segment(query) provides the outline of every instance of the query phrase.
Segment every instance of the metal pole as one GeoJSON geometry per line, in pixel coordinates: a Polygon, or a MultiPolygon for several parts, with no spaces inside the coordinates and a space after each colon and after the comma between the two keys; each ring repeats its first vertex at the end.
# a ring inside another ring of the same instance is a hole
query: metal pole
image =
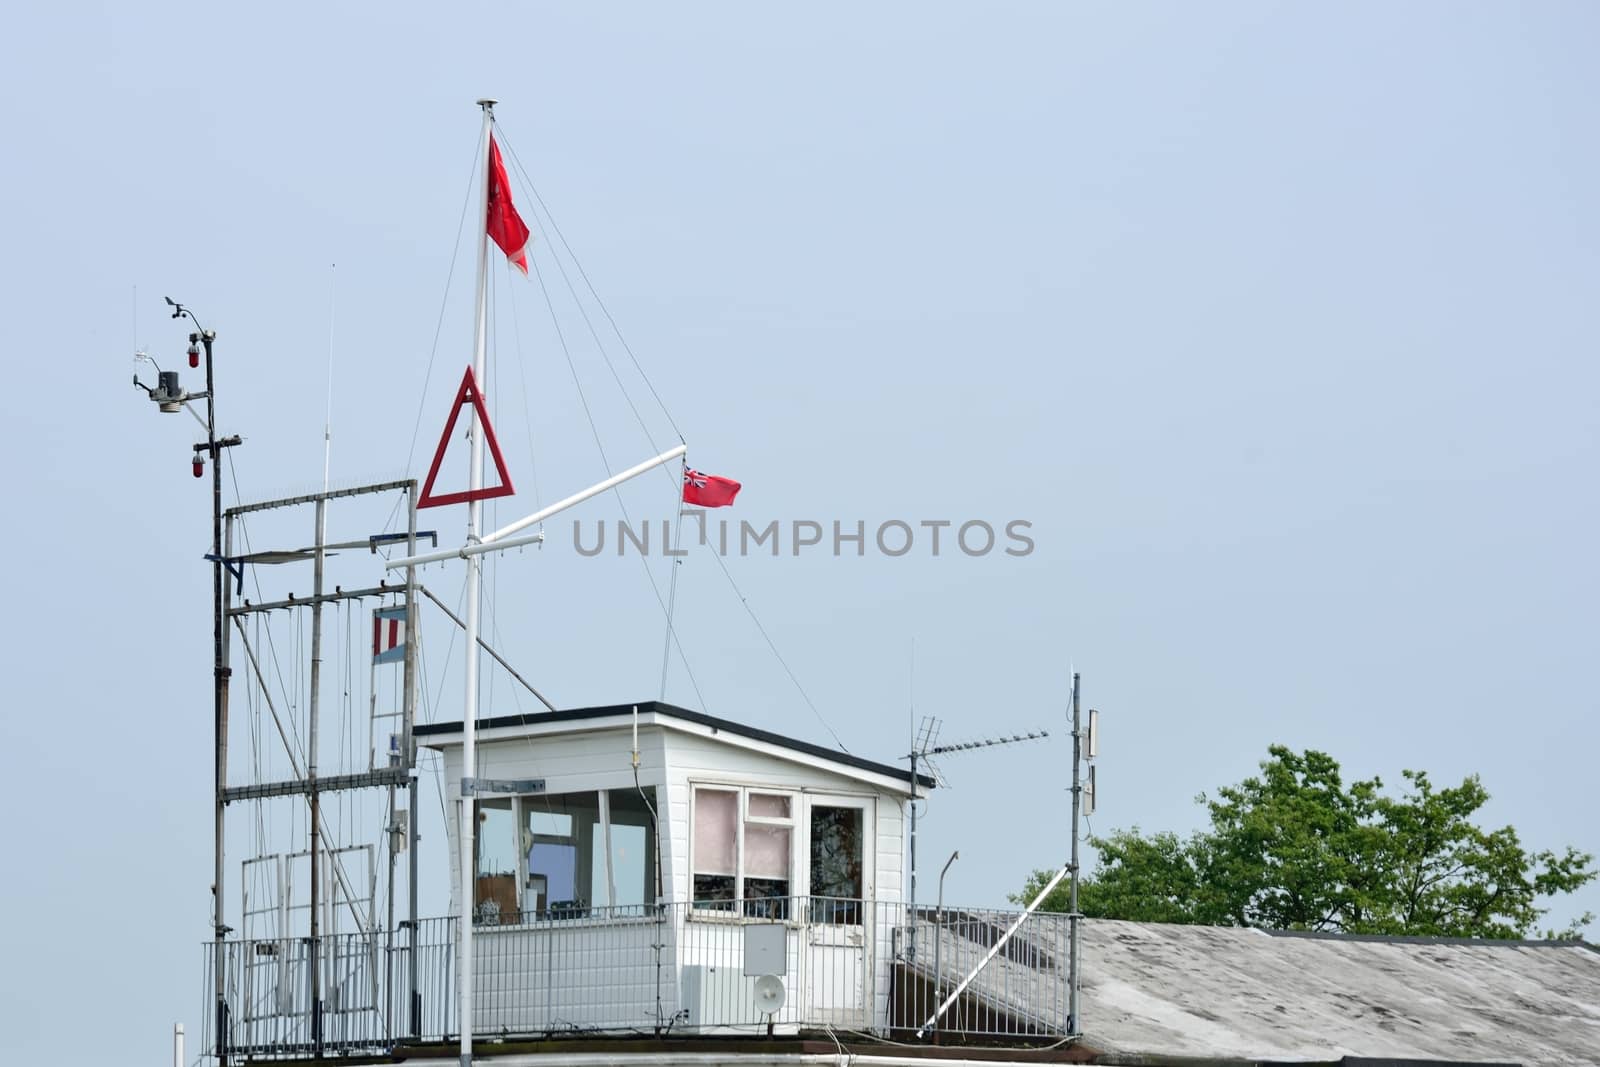
{"type": "Polygon", "coordinates": [[[314,1056],[322,1053],[321,955],[320,946],[321,919],[319,905],[321,895],[320,872],[320,805],[317,784],[322,622],[322,597],[324,580],[324,555],[326,498],[318,498],[315,510],[315,532],[313,596],[310,672],[309,678],[307,776],[310,816],[310,894],[309,898],[310,944],[310,1027],[314,1056]]]}
{"type": "Polygon", "coordinates": [[[916,852],[917,830],[917,813],[916,800],[918,758],[919,754],[916,749],[916,738],[913,736],[913,749],[910,755],[910,786],[911,790],[910,809],[909,862],[910,867],[909,886],[909,908],[908,955],[911,960],[916,959],[916,900],[917,878],[916,852]]]}
{"type": "Polygon", "coordinates": [[[540,510],[498,531],[482,536],[460,548],[390,560],[385,565],[387,570],[395,570],[459,558],[469,559],[476,555],[543,542],[544,532],[509,538],[509,533],[546,520],[557,514],[661,465],[686,455],[687,446],[679,445],[661,454],[540,510]]]}
{"type": "Polygon", "coordinates": [[[185,1035],[184,1026],[181,1022],[174,1025],[173,1043],[173,1067],[186,1067],[185,1060],[185,1035]]]}
{"type": "MultiPolygon", "coordinates": [[[[934,964],[933,968],[935,999],[936,1003],[942,992],[942,971],[941,966],[943,918],[943,889],[945,876],[951,866],[959,857],[959,850],[953,852],[941,870],[939,880],[934,934],[935,938],[934,951],[934,964]]],[[[937,1019],[934,1027],[937,1029],[937,1019]]]]}
{"type": "MultiPolygon", "coordinates": [[[[479,636],[478,646],[492,657],[512,678],[518,682],[541,702],[549,710],[553,712],[558,710],[555,705],[530,683],[499,653],[479,636]]],[[[430,599],[446,617],[464,630],[466,625],[450,608],[424,585],[417,585],[418,590],[430,599]]],[[[408,583],[414,574],[414,568],[407,567],[408,583]]]]}
{"type": "MultiPolygon", "coordinates": [[[[421,1023],[418,952],[418,818],[418,786],[414,737],[417,643],[419,639],[415,568],[406,568],[407,631],[403,674],[402,754],[408,771],[408,960],[410,1036],[420,1038],[421,1023]]],[[[414,480],[408,489],[408,553],[415,554],[417,530],[417,487],[414,480]]]]}
{"type": "Polygon", "coordinates": [[[215,422],[215,391],[213,353],[214,336],[196,323],[204,348],[206,365],[207,433],[208,455],[212,465],[212,513],[214,689],[214,774],[215,794],[213,917],[216,968],[214,989],[217,1030],[217,1055],[219,1067],[227,1067],[228,1026],[223,958],[225,936],[228,930],[224,909],[225,813],[224,792],[227,780],[227,735],[229,668],[225,646],[224,566],[222,536],[222,497],[220,459],[215,422]]]}
{"type": "Polygon", "coordinates": [[[1074,671],[1072,685],[1072,727],[1073,749],[1072,774],[1072,800],[1070,860],[1071,880],[1069,894],[1069,998],[1067,1032],[1070,1037],[1079,1033],[1079,965],[1080,917],[1078,909],[1078,896],[1080,872],[1079,855],[1079,833],[1081,798],[1081,753],[1082,743],[1080,709],[1080,675],[1074,671]]]}
{"type": "Polygon", "coordinates": [[[916,1032],[916,1037],[920,1040],[929,1028],[935,1025],[937,1021],[959,997],[976,977],[999,953],[1046,897],[1068,875],[1069,867],[1064,865],[1050,880],[1007,929],[994,943],[979,962],[944,1000],[916,1032]]]}
{"type": "MultiPolygon", "coordinates": [[[[393,985],[393,957],[395,942],[395,891],[397,858],[395,854],[395,843],[397,834],[396,787],[391,784],[388,788],[388,817],[386,849],[388,854],[388,862],[385,969],[383,982],[384,998],[383,1012],[386,1044],[391,1045],[395,1033],[394,1012],[395,999],[393,985]]],[[[389,755],[390,765],[398,764],[400,757],[396,752],[389,755]]]]}
{"type": "MultiPolygon", "coordinates": [[[[475,811],[467,780],[475,776],[475,720],[477,716],[481,559],[474,555],[467,557],[466,651],[463,721],[464,735],[459,803],[460,980],[459,984],[460,1060],[462,1067],[470,1067],[472,1059],[473,987],[472,921],[475,883],[474,858],[475,811]]],[[[484,162],[484,176],[478,216],[478,254],[474,330],[474,371],[480,388],[488,395],[486,356],[488,240],[487,220],[493,100],[478,100],[483,113],[481,156],[484,162]]],[[[484,441],[475,406],[470,423],[471,451],[469,486],[474,492],[482,487],[484,441]]],[[[469,546],[477,542],[482,518],[482,500],[469,502],[466,542],[469,546]]]]}

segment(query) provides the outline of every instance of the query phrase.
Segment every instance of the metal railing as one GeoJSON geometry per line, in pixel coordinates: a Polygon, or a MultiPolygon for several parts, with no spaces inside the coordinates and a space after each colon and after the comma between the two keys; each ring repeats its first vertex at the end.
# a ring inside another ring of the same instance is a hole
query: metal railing
{"type": "MultiPolygon", "coordinates": [[[[927,1039],[1054,1040],[1067,1034],[1068,922],[1063,914],[1033,914],[942,1015],[940,1005],[978,966],[1019,912],[982,909],[918,908],[914,919],[901,903],[820,898],[768,898],[620,908],[569,907],[474,924],[474,1032],[485,1038],[534,1038],[591,1034],[791,1034],[822,1030],[867,1032],[904,1041],[923,1028],[927,1039]],[[756,977],[743,974],[745,933],[753,924],[780,925],[784,942],[781,1006],[757,1000],[756,977]]],[[[262,1058],[300,1056],[321,1051],[386,1051],[405,1043],[445,1042],[457,1038],[457,919],[423,919],[415,932],[418,982],[414,997],[409,981],[412,931],[322,937],[315,961],[307,938],[238,941],[206,946],[206,991],[214,988],[215,967],[222,966],[227,1006],[226,1044],[230,1054],[262,1058]],[[310,976],[313,963],[322,968],[320,1026],[313,1025],[310,976]]],[[[218,1041],[209,1011],[201,1047],[215,1057],[218,1041]]]]}

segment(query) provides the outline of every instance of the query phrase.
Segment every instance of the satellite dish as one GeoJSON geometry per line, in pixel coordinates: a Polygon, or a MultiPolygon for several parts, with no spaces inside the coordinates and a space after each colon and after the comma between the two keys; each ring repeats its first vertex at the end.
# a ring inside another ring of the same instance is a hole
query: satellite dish
{"type": "Polygon", "coordinates": [[[786,998],[786,990],[782,979],[774,975],[765,975],[757,978],[755,982],[755,1005],[762,1014],[772,1015],[783,1008],[786,998]]]}

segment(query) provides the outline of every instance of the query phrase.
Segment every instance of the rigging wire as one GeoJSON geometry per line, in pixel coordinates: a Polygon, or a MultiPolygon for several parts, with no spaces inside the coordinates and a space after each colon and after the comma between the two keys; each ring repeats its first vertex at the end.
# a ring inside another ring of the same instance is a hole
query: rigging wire
{"type": "MultiPolygon", "coordinates": [[[[500,140],[511,157],[515,168],[543,217],[535,219],[543,229],[547,226],[550,233],[554,234],[561,247],[572,261],[588,292],[603,315],[632,364],[680,441],[685,440],[682,433],[619,327],[614,317],[596,289],[577,255],[565,237],[554,217],[513,147],[502,131],[500,140]]],[[[776,659],[813,715],[843,751],[848,751],[836,732],[814,703],[772,638],[770,633],[758,617],[748,597],[738,585],[721,556],[713,549],[706,546],[717,563],[725,578],[776,659]]],[[[551,256],[561,273],[587,327],[608,368],[611,372],[653,449],[659,449],[622,382],[610,357],[578,295],[565,268],[552,243],[551,256]]],[[[663,608],[666,613],[671,640],[679,645],[680,658],[684,655],[673,624],[671,609],[663,602],[663,608]]],[[[664,466],[663,471],[672,482],[676,492],[682,490],[671,468],[664,466]]],[[[594,421],[585,400],[584,407],[598,442],[598,432],[594,427],[594,421]]],[[[676,566],[674,560],[672,575],[675,592],[676,566]]],[[[544,296],[548,306],[550,299],[547,290],[544,296]]],[[[565,353],[567,346],[563,335],[562,344],[565,353]]],[[[544,282],[541,274],[539,281],[543,291],[544,282]]],[[[570,352],[568,355],[569,368],[571,364],[570,352]]],[[[650,582],[655,589],[653,575],[650,582]]],[[[609,475],[610,467],[607,462],[606,468],[609,475]]],[[[556,332],[561,336],[559,325],[556,332]]],[[[573,380],[577,380],[575,369],[573,380]]],[[[700,700],[704,708],[703,695],[700,700]]],[[[660,600],[659,589],[656,596],[660,600]]],[[[698,685],[695,692],[699,695],[698,685]]],[[[554,318],[553,306],[551,312],[554,318]]],[[[682,510],[680,506],[680,521],[682,510]]]]}
{"type": "MultiPolygon", "coordinates": [[[[609,477],[614,473],[605,451],[599,430],[581,383],[565,334],[557,320],[548,288],[536,257],[530,257],[530,263],[551,316],[564,357],[579,395],[580,403],[590,427],[602,465],[609,477]]],[[[649,567],[647,558],[641,555],[640,559],[652,591],[667,620],[672,639],[678,648],[680,659],[703,710],[707,709],[707,704],[695,678],[654,576],[649,567]]],[[[614,486],[611,491],[626,522],[631,526],[632,522],[619,487],[614,486]]]]}
{"type": "Polygon", "coordinates": [[[755,612],[747,597],[738,586],[720,553],[706,544],[706,549],[716,562],[771,651],[810,710],[843,752],[850,752],[837,733],[813,702],[755,612]]]}
{"type": "Polygon", "coordinates": [[[513,328],[513,338],[519,375],[527,445],[529,454],[530,474],[534,507],[537,512],[542,506],[534,437],[534,425],[528,400],[528,391],[526,364],[521,341],[519,316],[517,314],[515,299],[506,302],[510,309],[513,328]]]}
{"type": "Polygon", "coordinates": [[[418,410],[405,466],[406,471],[411,470],[415,447],[424,412],[428,386],[434,366],[448,302],[448,296],[461,244],[461,238],[472,197],[481,150],[475,148],[455,239],[444,291],[419,402],[418,410]]]}
{"type": "Polygon", "coordinates": [[[620,330],[611,314],[590,280],[580,261],[557,224],[511,144],[502,134],[501,139],[512,158],[515,167],[550,225],[551,229],[574,264],[594,300],[604,315],[635,368],[680,441],[684,441],[684,436],[620,330]]]}

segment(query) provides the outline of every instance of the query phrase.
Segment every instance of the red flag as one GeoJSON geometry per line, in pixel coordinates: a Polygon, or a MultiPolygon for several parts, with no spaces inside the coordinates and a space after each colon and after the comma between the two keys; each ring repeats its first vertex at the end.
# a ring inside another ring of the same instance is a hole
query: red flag
{"type": "Polygon", "coordinates": [[[487,205],[487,233],[505,254],[508,260],[526,275],[528,271],[526,248],[529,242],[529,231],[513,204],[509,180],[497,144],[491,134],[487,205]]]}
{"type": "Polygon", "coordinates": [[[709,508],[731,505],[742,486],[740,482],[727,478],[705,474],[685,467],[683,477],[683,488],[682,499],[684,503],[709,508]]]}

